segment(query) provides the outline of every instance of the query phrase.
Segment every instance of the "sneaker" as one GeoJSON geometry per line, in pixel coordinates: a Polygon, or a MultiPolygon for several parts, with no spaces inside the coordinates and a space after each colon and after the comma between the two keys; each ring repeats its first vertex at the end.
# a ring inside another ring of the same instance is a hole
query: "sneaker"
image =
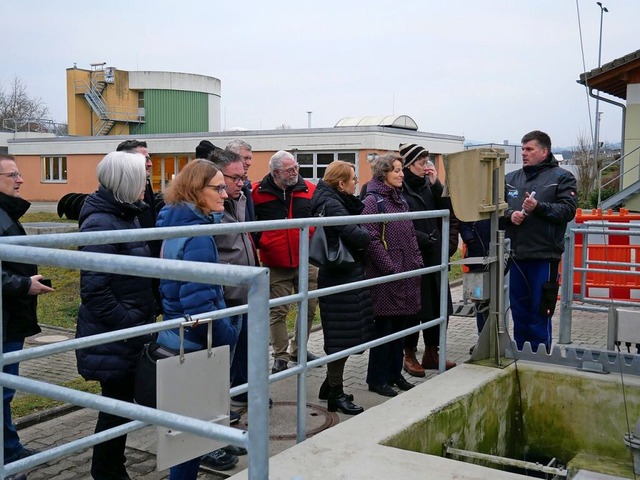
{"type": "Polygon", "coordinates": [[[238,412],[231,410],[230,413],[230,425],[234,425],[239,423],[241,418],[241,416],[238,412]]]}
{"type": "Polygon", "coordinates": [[[288,364],[287,360],[280,358],[275,358],[274,361],[271,373],[274,374],[285,370],[288,369],[288,364]]]}
{"type": "Polygon", "coordinates": [[[248,404],[248,400],[247,393],[243,393],[233,397],[232,396],[230,402],[233,407],[246,407],[248,404]]]}
{"type": "Polygon", "coordinates": [[[240,447],[233,445],[228,445],[222,448],[224,451],[232,455],[239,456],[245,455],[248,453],[246,449],[242,447],[240,447]]]}
{"type": "MultiPolygon", "coordinates": [[[[307,362],[310,362],[319,358],[319,357],[308,351],[307,354],[307,362]]],[[[291,354],[290,357],[292,362],[296,362],[299,360],[298,359],[297,355],[295,355],[291,354]]]]}
{"type": "Polygon", "coordinates": [[[232,469],[238,462],[238,457],[228,453],[223,449],[218,449],[201,457],[201,465],[202,465],[211,469],[222,471],[232,469]]]}
{"type": "Polygon", "coordinates": [[[12,463],[12,462],[40,453],[36,450],[24,447],[23,448],[23,449],[19,452],[10,456],[5,458],[5,464],[12,463]]]}

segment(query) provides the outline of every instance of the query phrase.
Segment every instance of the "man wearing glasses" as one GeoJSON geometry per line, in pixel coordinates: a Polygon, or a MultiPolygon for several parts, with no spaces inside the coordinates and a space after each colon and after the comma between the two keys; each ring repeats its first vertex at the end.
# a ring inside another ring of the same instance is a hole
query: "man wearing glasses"
{"type": "MultiPolygon", "coordinates": [[[[5,353],[22,350],[25,338],[41,332],[37,322],[37,295],[53,292],[53,288],[41,283],[43,276],[38,274],[36,265],[2,261],[2,304],[3,327],[2,350],[5,353]]],[[[17,236],[26,234],[19,220],[30,207],[30,203],[20,197],[20,188],[24,181],[18,170],[14,156],[0,154],[0,236],[17,236]]],[[[20,460],[36,452],[23,446],[11,418],[11,402],[15,393],[14,389],[3,387],[3,418],[4,460],[5,464],[20,460]]],[[[3,366],[3,373],[19,375],[19,363],[3,366]]],[[[13,480],[25,480],[27,475],[20,473],[6,477],[13,480]]]]}
{"type": "MultiPolygon", "coordinates": [[[[153,191],[151,182],[152,166],[152,162],[146,141],[127,140],[120,143],[117,147],[116,151],[124,151],[130,153],[138,153],[144,156],[146,161],[146,171],[147,179],[143,201],[150,207],[138,216],[139,221],[142,228],[152,228],[156,226],[157,213],[159,209],[156,203],[155,195],[153,191]]],[[[148,243],[153,257],[159,257],[161,245],[161,241],[150,241],[148,243]]]]}
{"type": "MultiPolygon", "coordinates": [[[[269,162],[270,173],[253,185],[252,193],[257,220],[280,220],[290,218],[306,218],[310,216],[310,201],[316,186],[299,175],[299,166],[291,153],[284,151],[277,151],[271,158],[269,162]]],[[[258,236],[258,247],[262,265],[270,268],[270,298],[276,298],[289,295],[298,288],[299,258],[299,229],[289,229],[261,232],[258,236]]],[[[291,354],[288,353],[289,342],[286,321],[289,304],[271,308],[270,315],[270,332],[274,358],[272,374],[288,369],[288,360],[298,361],[298,322],[291,344],[291,354]]],[[[317,268],[309,265],[309,290],[317,289],[317,268]]],[[[317,299],[308,301],[308,333],[315,315],[317,299]]],[[[317,358],[314,354],[307,353],[307,362],[317,358]]]]}
{"type": "Polygon", "coordinates": [[[249,169],[252,164],[252,146],[245,141],[240,139],[234,139],[226,146],[226,150],[230,151],[238,155],[241,159],[245,178],[242,191],[247,199],[246,217],[246,221],[251,221],[255,220],[255,210],[251,194],[251,181],[247,178],[249,169]]]}
{"type": "MultiPolygon", "coordinates": [[[[235,223],[249,221],[249,217],[254,218],[253,209],[249,212],[245,186],[247,180],[240,155],[228,150],[218,150],[210,154],[209,158],[223,174],[227,189],[228,198],[225,199],[222,223],[235,223]]],[[[233,233],[216,236],[218,250],[220,262],[236,265],[251,266],[258,265],[257,253],[251,235],[246,233],[233,233]]],[[[247,347],[247,313],[232,318],[232,323],[237,327],[239,334],[232,360],[231,371],[231,387],[246,384],[248,380],[247,347]]],[[[248,291],[246,287],[232,286],[224,286],[224,300],[228,307],[244,305],[248,302],[248,291]]],[[[232,404],[237,407],[247,406],[247,393],[232,398],[232,404]]]]}

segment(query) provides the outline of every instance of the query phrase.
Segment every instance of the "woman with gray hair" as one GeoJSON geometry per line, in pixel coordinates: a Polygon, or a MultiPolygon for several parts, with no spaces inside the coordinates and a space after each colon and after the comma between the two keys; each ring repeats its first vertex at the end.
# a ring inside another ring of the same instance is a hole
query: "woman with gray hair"
{"type": "MultiPolygon", "coordinates": [[[[76,337],[85,337],[151,323],[155,320],[156,307],[150,278],[82,270],[80,280],[81,304],[78,315],[76,337]]],[[[137,216],[148,206],[142,202],[146,183],[145,159],[143,155],[124,152],[112,152],[105,156],[96,169],[100,188],[86,198],[79,216],[79,224],[81,232],[132,229],[141,228],[137,216]]],[[[135,367],[144,345],[150,339],[144,336],[89,347],[76,351],[78,371],[87,380],[96,380],[100,382],[103,396],[129,402],[133,401],[135,367]]],[[[125,468],[125,453],[126,434],[93,446],[91,477],[96,480],[125,480],[130,478],[125,468]]],[[[82,246],[80,250],[88,252],[151,257],[149,247],[143,240],[120,243],[82,246]]],[[[98,416],[95,432],[100,432],[127,423],[127,419],[101,411],[98,416]]]]}
{"type": "MultiPolygon", "coordinates": [[[[371,235],[371,241],[367,249],[365,261],[365,272],[368,279],[419,269],[423,264],[416,238],[414,227],[410,220],[362,224],[371,235]]],[[[372,286],[370,288],[374,311],[374,322],[376,337],[380,338],[400,331],[406,328],[407,319],[417,314],[420,309],[420,276],[372,286]]],[[[372,179],[368,184],[362,214],[393,213],[408,212],[409,208],[402,194],[403,178],[404,178],[402,157],[394,154],[379,156],[372,166],[372,179]]],[[[368,389],[383,396],[396,397],[397,393],[391,386],[396,386],[401,390],[408,390],[414,386],[402,376],[403,356],[403,338],[372,348],[370,352],[367,376],[368,389]]]]}

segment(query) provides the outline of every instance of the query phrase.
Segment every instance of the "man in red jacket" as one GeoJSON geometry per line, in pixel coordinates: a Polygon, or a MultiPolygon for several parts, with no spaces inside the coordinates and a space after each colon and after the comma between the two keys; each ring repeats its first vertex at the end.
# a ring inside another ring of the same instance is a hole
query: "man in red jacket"
{"type": "MultiPolygon", "coordinates": [[[[310,216],[310,201],[316,186],[299,176],[299,167],[293,155],[285,151],[277,151],[269,161],[270,173],[253,185],[252,194],[257,220],[280,220],[290,218],[305,218],[310,216]]],[[[276,298],[292,294],[298,288],[299,276],[299,229],[264,231],[258,235],[258,244],[260,260],[264,267],[270,267],[270,298],[276,298]]],[[[298,352],[298,322],[291,344],[291,354],[288,353],[289,342],[286,321],[290,305],[283,305],[270,309],[270,334],[274,354],[273,374],[287,369],[289,360],[297,362],[298,352]]],[[[317,268],[309,264],[309,290],[317,289],[317,268]]],[[[310,329],[316,311],[317,299],[308,301],[308,328],[310,329]]],[[[307,361],[315,360],[315,355],[307,353],[307,361]]]]}

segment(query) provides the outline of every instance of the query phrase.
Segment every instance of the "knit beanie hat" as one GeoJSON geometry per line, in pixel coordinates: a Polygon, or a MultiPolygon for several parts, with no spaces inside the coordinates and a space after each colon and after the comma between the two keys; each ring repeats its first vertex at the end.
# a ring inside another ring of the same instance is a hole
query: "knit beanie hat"
{"type": "Polygon", "coordinates": [[[404,163],[404,167],[408,167],[411,165],[421,157],[426,156],[428,157],[429,153],[426,149],[416,144],[410,144],[399,144],[399,150],[400,154],[403,158],[404,163]]]}
{"type": "Polygon", "coordinates": [[[196,146],[195,153],[197,159],[207,159],[207,155],[218,148],[208,140],[203,140],[196,146]]]}

